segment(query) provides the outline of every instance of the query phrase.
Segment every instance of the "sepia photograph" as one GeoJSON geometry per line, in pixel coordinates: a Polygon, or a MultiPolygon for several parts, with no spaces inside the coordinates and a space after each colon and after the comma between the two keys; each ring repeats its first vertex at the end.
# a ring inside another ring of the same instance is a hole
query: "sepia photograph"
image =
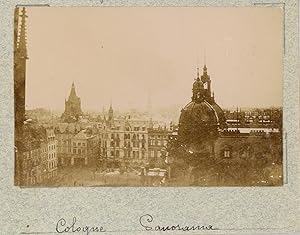
{"type": "Polygon", "coordinates": [[[29,7],[15,7],[14,18],[14,104],[15,128],[14,185],[22,187],[216,187],[283,186],[283,79],[284,29],[282,8],[276,7],[29,7]]]}

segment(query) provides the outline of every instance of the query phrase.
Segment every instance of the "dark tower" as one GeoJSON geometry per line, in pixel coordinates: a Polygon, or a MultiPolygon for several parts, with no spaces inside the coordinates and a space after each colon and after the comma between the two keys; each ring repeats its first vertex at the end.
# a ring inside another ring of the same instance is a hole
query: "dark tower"
{"type": "Polygon", "coordinates": [[[74,83],[73,81],[69,97],[68,96],[68,100],[65,100],[65,110],[63,114],[62,113],[62,117],[66,122],[70,122],[72,120],[77,120],[80,115],[82,115],[81,105],[81,101],[79,97],[77,96],[74,83]]]}
{"type": "Polygon", "coordinates": [[[28,58],[27,54],[26,35],[26,17],[27,17],[25,8],[23,7],[20,14],[20,9],[15,7],[14,24],[14,106],[15,128],[15,146],[16,150],[15,159],[15,184],[17,185],[21,184],[22,175],[21,177],[20,175],[22,171],[21,166],[22,165],[21,161],[23,145],[23,128],[25,117],[25,90],[26,68],[26,61],[28,58]]]}

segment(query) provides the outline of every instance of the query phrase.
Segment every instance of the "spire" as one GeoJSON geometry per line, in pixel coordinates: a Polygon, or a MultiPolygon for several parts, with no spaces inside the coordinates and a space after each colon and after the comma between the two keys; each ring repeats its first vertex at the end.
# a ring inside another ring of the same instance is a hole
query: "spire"
{"type": "Polygon", "coordinates": [[[19,38],[18,43],[18,47],[21,58],[29,59],[27,57],[27,50],[26,33],[26,16],[27,18],[25,7],[23,7],[21,13],[22,11],[21,18],[21,22],[19,38]]]}
{"type": "Polygon", "coordinates": [[[19,34],[18,36],[19,30],[19,19],[20,15],[19,12],[19,8],[17,7],[15,8],[14,17],[14,49],[16,52],[18,44],[18,40],[19,38],[18,39],[19,34]]]}
{"type": "Polygon", "coordinates": [[[77,98],[76,92],[75,89],[74,80],[72,83],[71,90],[69,98],[77,98]]]}
{"type": "Polygon", "coordinates": [[[207,74],[207,68],[206,64],[204,64],[203,71],[204,74],[207,74]]]}
{"type": "Polygon", "coordinates": [[[108,119],[109,121],[113,120],[113,114],[112,101],[110,101],[110,107],[108,113],[108,119]]]}
{"type": "Polygon", "coordinates": [[[199,67],[197,67],[197,81],[201,80],[200,79],[199,71],[199,67]]]}

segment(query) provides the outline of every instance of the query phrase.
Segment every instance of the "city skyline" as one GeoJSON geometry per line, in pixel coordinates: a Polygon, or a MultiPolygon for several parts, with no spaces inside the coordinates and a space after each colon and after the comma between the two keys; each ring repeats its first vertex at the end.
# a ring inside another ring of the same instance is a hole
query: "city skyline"
{"type": "Polygon", "coordinates": [[[196,77],[196,68],[200,67],[201,74],[205,56],[209,74],[212,81],[212,89],[219,104],[224,107],[259,107],[282,106],[283,43],[282,10],[275,8],[225,8],[141,8],[137,11],[133,8],[71,8],[57,8],[28,8],[27,31],[28,56],[26,90],[26,109],[43,107],[59,111],[64,109],[64,100],[68,97],[72,82],[75,83],[77,94],[81,98],[83,111],[102,111],[103,107],[107,109],[111,101],[115,110],[125,111],[131,109],[146,110],[150,96],[152,109],[174,107],[181,107],[190,100],[192,83],[196,77]],[[168,14],[168,20],[163,16],[168,14]],[[236,21],[237,16],[240,20],[236,21]]]}
{"type": "MultiPolygon", "coordinates": [[[[26,186],[152,186],[276,186],[283,185],[282,142],[282,108],[266,109],[258,109],[260,105],[270,102],[274,105],[282,97],[272,93],[278,85],[280,72],[267,66],[275,65],[282,50],[273,51],[277,43],[270,47],[264,45],[262,54],[256,55],[257,46],[269,42],[259,38],[261,43],[251,44],[258,36],[241,32],[238,36],[244,35],[239,41],[244,49],[238,57],[234,57],[234,48],[222,47],[229,60],[216,66],[222,51],[217,50],[212,61],[212,71],[226,71],[227,65],[234,62],[232,58],[238,59],[236,74],[229,67],[230,77],[223,76],[223,80],[214,80],[218,75],[208,69],[205,52],[203,71],[201,72],[197,61],[195,79],[190,82],[181,79],[187,74],[192,62],[183,60],[190,57],[186,53],[189,45],[192,52],[194,36],[201,31],[190,31],[183,27],[180,31],[176,23],[185,22],[178,26],[193,25],[189,21],[193,11],[184,9],[141,9],[141,18],[134,14],[136,9],[123,8],[111,11],[103,10],[101,18],[113,17],[99,28],[109,26],[100,33],[112,36],[108,43],[101,43],[102,63],[96,66],[97,59],[93,58],[92,54],[97,52],[92,41],[86,46],[78,46],[84,42],[95,37],[89,36],[91,24],[83,23],[81,29],[79,22],[73,21],[76,15],[82,15],[85,10],[74,8],[68,14],[63,10],[64,20],[60,21],[64,31],[59,33],[48,30],[48,24],[43,23],[46,32],[40,31],[38,35],[37,49],[44,42],[39,55],[29,59],[27,51],[33,49],[26,46],[26,9],[15,8],[14,27],[15,162],[15,185],[26,186]],[[82,75],[85,79],[72,78],[72,84],[64,104],[64,112],[57,118],[45,109],[38,109],[25,112],[25,83],[28,91],[38,85],[33,93],[26,92],[37,103],[48,103],[57,108],[67,93],[64,88],[69,81],[69,77],[83,71],[82,75]],[[98,108],[109,101],[110,106],[105,118],[101,118],[95,113],[85,115],[85,111],[94,104],[98,108]],[[226,98],[229,104],[241,107],[244,102],[248,101],[254,109],[244,113],[238,109],[234,112],[223,109],[226,98]],[[44,80],[38,79],[34,84],[31,67],[27,66],[30,60],[34,63],[40,62],[39,66],[34,66],[36,74],[40,73],[44,80]],[[72,19],[70,29],[63,24],[66,17],[72,19]],[[136,108],[136,110],[124,115],[120,109],[136,108]],[[49,32],[56,36],[50,39],[49,35],[42,41],[41,37],[49,32]],[[263,71],[279,72],[272,77],[263,71]],[[141,19],[139,23],[142,28],[137,30],[136,19],[141,19]],[[167,23],[158,20],[163,16],[167,19],[167,23]],[[253,66],[255,70],[247,71],[248,66],[253,66]],[[76,91],[75,80],[79,87],[80,92],[76,91]],[[42,92],[41,97],[37,96],[34,92],[42,92]],[[65,79],[58,81],[61,75],[65,75],[65,79]],[[55,42],[61,42],[56,47],[52,47],[55,42]],[[123,19],[121,27],[117,19],[123,19]],[[249,48],[253,49],[253,54],[249,54],[249,48]],[[172,38],[175,32],[179,38],[172,38]],[[157,39],[155,46],[150,44],[157,39]],[[262,91],[265,99],[259,96],[262,91]],[[218,88],[221,81],[225,84],[218,88]],[[172,50],[178,45],[178,51],[172,50]],[[113,72],[116,78],[111,80],[113,72]],[[226,97],[220,102],[219,97],[226,97]],[[186,33],[178,35],[181,30],[186,33]],[[255,55],[257,59],[250,59],[255,55]],[[103,77],[96,77],[102,73],[103,77]],[[147,97],[146,103],[143,97],[147,97]]],[[[95,20],[100,12],[89,9],[89,16],[95,20]]],[[[48,19],[47,14],[43,14],[44,19],[48,19]]],[[[63,8],[55,8],[59,11],[63,8]]],[[[210,27],[214,28],[213,22],[210,27]]]]}

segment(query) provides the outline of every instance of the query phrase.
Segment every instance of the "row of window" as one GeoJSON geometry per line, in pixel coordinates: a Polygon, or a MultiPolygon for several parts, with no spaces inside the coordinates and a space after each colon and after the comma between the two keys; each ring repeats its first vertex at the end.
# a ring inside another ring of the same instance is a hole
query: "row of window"
{"type": "Polygon", "coordinates": [[[84,149],[73,149],[73,154],[85,154],[86,152],[86,150],[84,149]]]}
{"type": "Polygon", "coordinates": [[[160,156],[161,152],[157,150],[151,150],[150,153],[150,157],[154,158],[153,157],[155,158],[160,156]]]}
{"type": "Polygon", "coordinates": [[[54,159],[56,155],[56,153],[50,153],[52,154],[48,154],[48,159],[54,159]]]}
{"type": "Polygon", "coordinates": [[[48,169],[52,169],[57,168],[57,162],[55,161],[50,161],[52,162],[48,162],[48,169]]]}
{"type": "Polygon", "coordinates": [[[48,148],[49,152],[51,150],[53,150],[57,147],[54,145],[49,145],[48,148]]]}
{"type": "Polygon", "coordinates": [[[150,135],[149,133],[149,138],[152,139],[166,139],[169,137],[166,135],[150,135]]]}
{"type": "Polygon", "coordinates": [[[79,146],[79,147],[82,146],[84,147],[86,145],[83,141],[83,143],[79,142],[76,144],[76,142],[73,142],[73,145],[74,147],[79,146]]]}
{"type": "Polygon", "coordinates": [[[149,142],[150,146],[166,146],[167,145],[167,141],[163,140],[157,141],[159,140],[150,140],[150,144],[149,142]]]}

